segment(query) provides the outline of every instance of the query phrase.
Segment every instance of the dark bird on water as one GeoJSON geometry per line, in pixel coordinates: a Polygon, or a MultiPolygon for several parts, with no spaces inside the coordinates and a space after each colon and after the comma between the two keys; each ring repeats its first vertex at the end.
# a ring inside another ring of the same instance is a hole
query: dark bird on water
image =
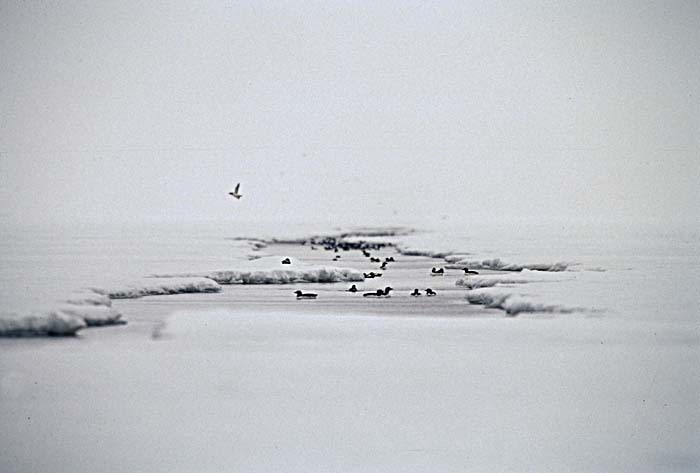
{"type": "Polygon", "coordinates": [[[243,196],[239,192],[240,187],[240,183],[238,183],[233,191],[228,193],[228,194],[237,199],[239,199],[243,196]]]}
{"type": "Polygon", "coordinates": [[[291,262],[289,258],[284,258],[286,259],[283,259],[281,263],[284,264],[291,264],[291,262]]]}
{"type": "Polygon", "coordinates": [[[304,299],[315,299],[317,298],[317,294],[311,293],[303,293],[302,291],[298,290],[294,292],[296,295],[297,300],[304,299]]]}
{"type": "Polygon", "coordinates": [[[413,296],[421,296],[421,294],[419,290],[419,289],[416,288],[410,295],[413,296]]]}
{"type": "Polygon", "coordinates": [[[363,297],[389,297],[389,292],[394,289],[388,286],[383,290],[381,289],[377,289],[376,292],[371,292],[365,293],[364,292],[363,297]]]}
{"type": "Polygon", "coordinates": [[[472,275],[480,274],[476,271],[474,271],[467,269],[469,268],[464,268],[464,274],[468,275],[470,274],[474,274],[472,275]]]}
{"type": "Polygon", "coordinates": [[[354,293],[358,291],[358,290],[355,284],[354,284],[346,291],[354,293]]]}
{"type": "Polygon", "coordinates": [[[434,266],[431,270],[431,274],[434,275],[443,275],[444,273],[444,268],[436,269],[434,266]]]}
{"type": "Polygon", "coordinates": [[[427,297],[428,296],[435,296],[437,293],[430,288],[425,289],[427,297]]]}

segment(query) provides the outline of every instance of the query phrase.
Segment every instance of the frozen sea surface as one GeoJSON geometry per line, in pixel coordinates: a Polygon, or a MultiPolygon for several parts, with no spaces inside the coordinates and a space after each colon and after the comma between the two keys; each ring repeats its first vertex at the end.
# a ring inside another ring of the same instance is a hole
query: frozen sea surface
{"type": "MultiPolygon", "coordinates": [[[[292,285],[226,285],[216,292],[157,295],[134,299],[106,300],[129,324],[85,329],[68,338],[0,338],[0,471],[621,471],[697,471],[700,463],[700,350],[697,299],[697,233],[644,228],[632,229],[473,225],[378,238],[404,247],[431,251],[404,256],[391,247],[373,252],[380,257],[395,257],[381,277],[354,283],[364,292],[391,284],[393,297],[371,301],[345,291],[351,282],[303,283],[302,289],[318,293],[317,301],[295,301],[292,285]],[[566,272],[479,270],[479,281],[497,279],[472,290],[535,304],[568,308],[573,311],[520,312],[518,316],[468,301],[471,286],[451,254],[475,260],[497,259],[518,265],[566,263],[566,272]],[[437,290],[436,298],[408,296],[414,288],[437,290]],[[446,267],[444,277],[431,276],[430,267],[446,267]]],[[[25,310],[73,300],[89,306],[86,288],[127,288],[153,274],[196,274],[246,265],[253,254],[292,258],[313,267],[326,265],[380,271],[357,251],[335,253],[300,245],[260,244],[235,237],[297,238],[336,231],[324,227],[268,228],[229,225],[192,227],[73,228],[68,230],[4,229],[0,250],[0,295],[4,310],[25,310]]],[[[95,294],[94,307],[105,307],[105,299],[95,294]]]]}

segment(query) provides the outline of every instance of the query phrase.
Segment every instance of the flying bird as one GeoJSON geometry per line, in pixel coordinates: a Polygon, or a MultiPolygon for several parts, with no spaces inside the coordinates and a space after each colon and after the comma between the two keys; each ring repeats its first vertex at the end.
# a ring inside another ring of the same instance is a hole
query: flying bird
{"type": "Polygon", "coordinates": [[[228,194],[237,199],[239,199],[243,196],[239,193],[240,183],[238,183],[235,188],[232,192],[228,192],[230,193],[228,194]]]}

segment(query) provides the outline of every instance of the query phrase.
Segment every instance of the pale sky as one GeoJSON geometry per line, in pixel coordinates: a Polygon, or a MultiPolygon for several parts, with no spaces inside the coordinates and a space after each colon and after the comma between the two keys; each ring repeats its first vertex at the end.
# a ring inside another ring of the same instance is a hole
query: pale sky
{"type": "Polygon", "coordinates": [[[341,223],[401,223],[439,217],[466,219],[488,217],[695,220],[700,211],[700,1],[567,2],[304,2],[0,1],[0,219],[8,221],[151,220],[294,220],[341,223]],[[235,202],[225,195],[240,180],[244,198],[235,202]]]}

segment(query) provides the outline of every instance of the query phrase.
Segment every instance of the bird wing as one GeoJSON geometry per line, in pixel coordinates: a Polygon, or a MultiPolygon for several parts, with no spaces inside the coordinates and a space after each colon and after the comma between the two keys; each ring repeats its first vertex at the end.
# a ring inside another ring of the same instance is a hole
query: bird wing
{"type": "Polygon", "coordinates": [[[234,190],[234,193],[238,194],[239,193],[240,183],[237,183],[237,184],[234,190]]]}

